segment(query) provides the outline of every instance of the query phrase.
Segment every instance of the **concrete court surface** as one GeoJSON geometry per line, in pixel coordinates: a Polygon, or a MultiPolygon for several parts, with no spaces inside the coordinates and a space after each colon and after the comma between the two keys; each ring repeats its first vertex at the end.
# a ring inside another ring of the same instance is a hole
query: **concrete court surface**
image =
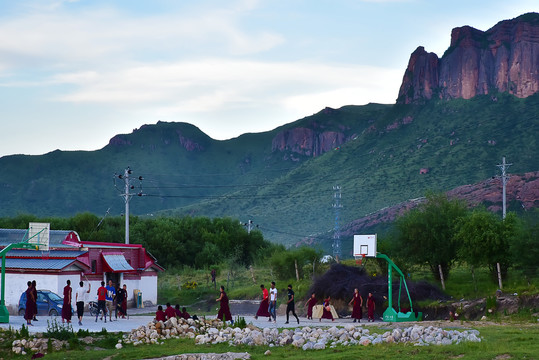
{"type": "MultiPolygon", "coordinates": [[[[91,332],[100,332],[102,328],[106,328],[108,332],[128,332],[142,325],[146,325],[155,318],[152,312],[148,312],[150,308],[136,310],[146,310],[139,313],[141,314],[134,314],[132,310],[129,319],[115,319],[113,315],[113,321],[107,320],[106,324],[99,317],[96,323],[95,317],[91,317],[89,313],[85,313],[82,321],[83,325],[79,327],[77,317],[72,317],[72,328],[75,332],[81,329],[87,330],[91,332]]],[[[286,316],[277,316],[277,323],[269,322],[267,317],[255,319],[252,315],[238,315],[244,317],[247,324],[252,324],[260,328],[292,328],[308,326],[313,327],[320,327],[343,326],[346,324],[354,324],[350,318],[342,318],[331,321],[324,318],[321,322],[317,319],[311,320],[301,317],[299,325],[294,317],[290,317],[290,324],[285,324],[286,316]]],[[[29,328],[29,333],[47,332],[48,322],[56,321],[61,325],[61,316],[56,316],[52,317],[48,316],[38,316],[38,321],[33,323],[29,328]]],[[[22,316],[14,315],[10,315],[10,319],[9,323],[0,324],[0,328],[12,328],[18,331],[26,322],[22,316]]],[[[380,320],[374,323],[368,323],[363,319],[359,325],[381,324],[380,320]]],[[[207,319],[213,319],[217,315],[207,316],[207,319]]],[[[236,318],[235,313],[232,318],[236,318]]]]}

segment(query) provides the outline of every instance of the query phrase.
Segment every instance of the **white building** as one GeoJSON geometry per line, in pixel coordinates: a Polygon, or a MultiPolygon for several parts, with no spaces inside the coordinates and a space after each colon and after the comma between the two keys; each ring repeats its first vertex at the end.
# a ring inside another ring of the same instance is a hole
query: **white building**
{"type": "MultiPolygon", "coordinates": [[[[142,300],[157,304],[157,274],[164,269],[156,263],[156,259],[139,244],[130,244],[87,242],[81,241],[77,233],[72,231],[50,230],[48,250],[33,250],[13,249],[6,254],[5,296],[5,304],[11,314],[17,314],[20,296],[27,288],[27,281],[36,280],[38,290],[49,290],[63,297],[63,289],[69,279],[73,288],[72,305],[76,309],[74,293],[81,280],[86,288],[89,282],[92,288],[87,300],[96,300],[98,287],[102,281],[112,280],[116,287],[126,285],[128,292],[128,306],[135,306],[134,290],[142,291],[142,300]]],[[[9,229],[0,229],[0,250],[12,243],[18,243],[23,239],[27,230],[9,229]]]]}

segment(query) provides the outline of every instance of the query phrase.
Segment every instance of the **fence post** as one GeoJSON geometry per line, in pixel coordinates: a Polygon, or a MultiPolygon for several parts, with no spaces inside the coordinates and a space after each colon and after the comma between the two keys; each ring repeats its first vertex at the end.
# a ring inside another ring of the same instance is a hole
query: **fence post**
{"type": "Polygon", "coordinates": [[[440,263],[438,266],[440,278],[442,287],[445,292],[445,285],[443,273],[442,268],[440,263]]]}
{"type": "Polygon", "coordinates": [[[256,284],[256,282],[254,274],[253,266],[251,264],[250,266],[250,270],[252,278],[254,284],[256,284]]]}
{"type": "Polygon", "coordinates": [[[502,290],[502,282],[501,269],[500,264],[501,263],[497,262],[497,269],[498,277],[499,289],[502,290]]]}

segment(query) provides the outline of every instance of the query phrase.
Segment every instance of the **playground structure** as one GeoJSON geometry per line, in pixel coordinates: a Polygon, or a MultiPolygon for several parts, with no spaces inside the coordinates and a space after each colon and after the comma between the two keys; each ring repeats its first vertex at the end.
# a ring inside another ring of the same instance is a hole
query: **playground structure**
{"type": "Polygon", "coordinates": [[[389,257],[376,251],[377,241],[376,235],[354,235],[354,256],[360,264],[365,257],[371,257],[385,260],[388,264],[388,306],[383,315],[383,321],[388,322],[397,322],[418,321],[422,320],[422,312],[414,312],[413,305],[404,274],[389,257]],[[394,308],[393,303],[393,269],[400,277],[397,305],[397,309],[394,308]],[[410,307],[409,311],[405,312],[401,312],[401,292],[403,283],[407,295],[410,307]]]}
{"type": "Polygon", "coordinates": [[[1,281],[0,310],[0,323],[9,323],[9,313],[6,306],[5,299],[5,282],[6,260],[6,256],[9,251],[16,248],[23,249],[43,250],[47,252],[49,243],[50,224],[46,223],[30,223],[28,231],[25,234],[20,242],[11,244],[0,250],[0,255],[2,259],[1,264],[1,281]]]}

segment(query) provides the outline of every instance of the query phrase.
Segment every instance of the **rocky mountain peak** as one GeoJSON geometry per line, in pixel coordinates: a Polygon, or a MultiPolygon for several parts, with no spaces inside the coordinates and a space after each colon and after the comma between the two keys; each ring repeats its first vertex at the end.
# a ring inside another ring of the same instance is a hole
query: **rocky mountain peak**
{"type": "Polygon", "coordinates": [[[539,91],[539,13],[528,13],[511,20],[503,20],[487,31],[482,31],[469,26],[458,27],[452,30],[450,47],[446,51],[441,59],[434,53],[429,53],[422,47],[418,47],[412,54],[400,88],[397,103],[420,103],[435,97],[443,99],[462,98],[467,99],[494,91],[507,92],[521,98],[525,98],[539,91]]]}

